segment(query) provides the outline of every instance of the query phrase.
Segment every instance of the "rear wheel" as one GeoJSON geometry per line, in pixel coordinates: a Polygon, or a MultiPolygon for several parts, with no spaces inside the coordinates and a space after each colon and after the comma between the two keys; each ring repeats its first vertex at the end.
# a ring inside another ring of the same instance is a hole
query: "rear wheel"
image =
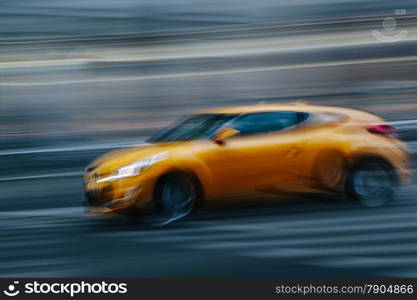
{"type": "Polygon", "coordinates": [[[346,192],[348,197],[352,200],[358,201],[362,204],[369,207],[381,207],[393,199],[396,184],[395,175],[392,167],[387,162],[376,160],[366,160],[358,163],[349,171],[346,182],[346,192]]]}
{"type": "Polygon", "coordinates": [[[153,226],[163,226],[183,218],[187,216],[193,209],[197,200],[198,194],[196,184],[188,174],[178,172],[169,174],[160,179],[156,187],[152,204],[151,203],[150,213],[144,217],[146,223],[153,226]]]}

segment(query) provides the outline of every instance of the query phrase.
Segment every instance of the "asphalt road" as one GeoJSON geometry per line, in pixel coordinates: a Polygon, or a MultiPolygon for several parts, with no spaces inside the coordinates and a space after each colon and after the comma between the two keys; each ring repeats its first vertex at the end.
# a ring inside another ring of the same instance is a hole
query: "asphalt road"
{"type": "Polygon", "coordinates": [[[0,182],[1,193],[0,212],[0,276],[5,277],[108,276],[168,277],[291,276],[299,277],[320,276],[394,276],[417,277],[417,183],[399,190],[395,201],[390,206],[374,209],[364,208],[351,203],[341,203],[308,199],[299,199],[293,203],[258,207],[232,208],[198,212],[188,219],[164,228],[147,228],[137,219],[100,218],[87,216],[81,202],[81,176],[68,174],[60,176],[28,179],[21,178],[0,182]]]}

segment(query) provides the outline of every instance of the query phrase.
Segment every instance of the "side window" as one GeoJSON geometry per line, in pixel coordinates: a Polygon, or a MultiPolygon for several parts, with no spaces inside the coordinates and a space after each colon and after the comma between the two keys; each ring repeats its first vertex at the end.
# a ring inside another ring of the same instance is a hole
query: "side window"
{"type": "Polygon", "coordinates": [[[294,126],[304,121],[308,118],[308,114],[295,112],[265,112],[263,113],[257,113],[247,114],[237,118],[230,125],[234,128],[240,131],[240,136],[247,136],[259,134],[265,134],[280,131],[294,126]]]}

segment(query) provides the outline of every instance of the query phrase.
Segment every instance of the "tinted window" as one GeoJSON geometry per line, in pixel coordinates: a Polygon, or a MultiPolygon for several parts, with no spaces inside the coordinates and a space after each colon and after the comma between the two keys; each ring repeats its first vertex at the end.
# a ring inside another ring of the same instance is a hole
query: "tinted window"
{"type": "MultiPolygon", "coordinates": [[[[294,112],[266,112],[264,113],[258,113],[248,114],[241,116],[230,122],[230,127],[234,128],[240,131],[240,136],[246,136],[258,134],[265,134],[280,131],[294,126],[306,120],[309,114],[294,112]]],[[[229,127],[229,123],[225,126],[229,127]]]]}
{"type": "Polygon", "coordinates": [[[233,114],[200,114],[198,115],[193,115],[186,118],[182,121],[164,130],[149,138],[147,141],[152,143],[165,142],[182,141],[186,141],[198,139],[207,139],[219,128],[227,122],[238,116],[233,114]]]}

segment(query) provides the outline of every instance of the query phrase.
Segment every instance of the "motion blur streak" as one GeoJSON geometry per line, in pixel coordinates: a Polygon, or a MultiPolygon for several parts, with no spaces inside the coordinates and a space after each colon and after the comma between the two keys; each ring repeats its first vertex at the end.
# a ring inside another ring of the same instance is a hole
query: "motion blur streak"
{"type": "Polygon", "coordinates": [[[396,1],[381,0],[311,1],[191,0],[101,1],[3,0],[0,6],[0,178],[0,276],[266,276],[417,276],[417,188],[415,178],[412,185],[399,191],[396,201],[389,207],[366,209],[347,203],[314,202],[299,198],[300,204],[199,212],[189,219],[166,229],[148,229],[130,220],[101,221],[87,218],[81,205],[82,170],[92,159],[112,149],[142,143],[146,137],[183,115],[207,107],[302,100],[315,104],[351,107],[372,111],[387,120],[397,122],[400,134],[408,143],[415,162],[417,131],[417,51],[417,4],[414,0],[396,1]],[[388,38],[402,37],[399,41],[383,42],[373,30],[388,38]]]}

